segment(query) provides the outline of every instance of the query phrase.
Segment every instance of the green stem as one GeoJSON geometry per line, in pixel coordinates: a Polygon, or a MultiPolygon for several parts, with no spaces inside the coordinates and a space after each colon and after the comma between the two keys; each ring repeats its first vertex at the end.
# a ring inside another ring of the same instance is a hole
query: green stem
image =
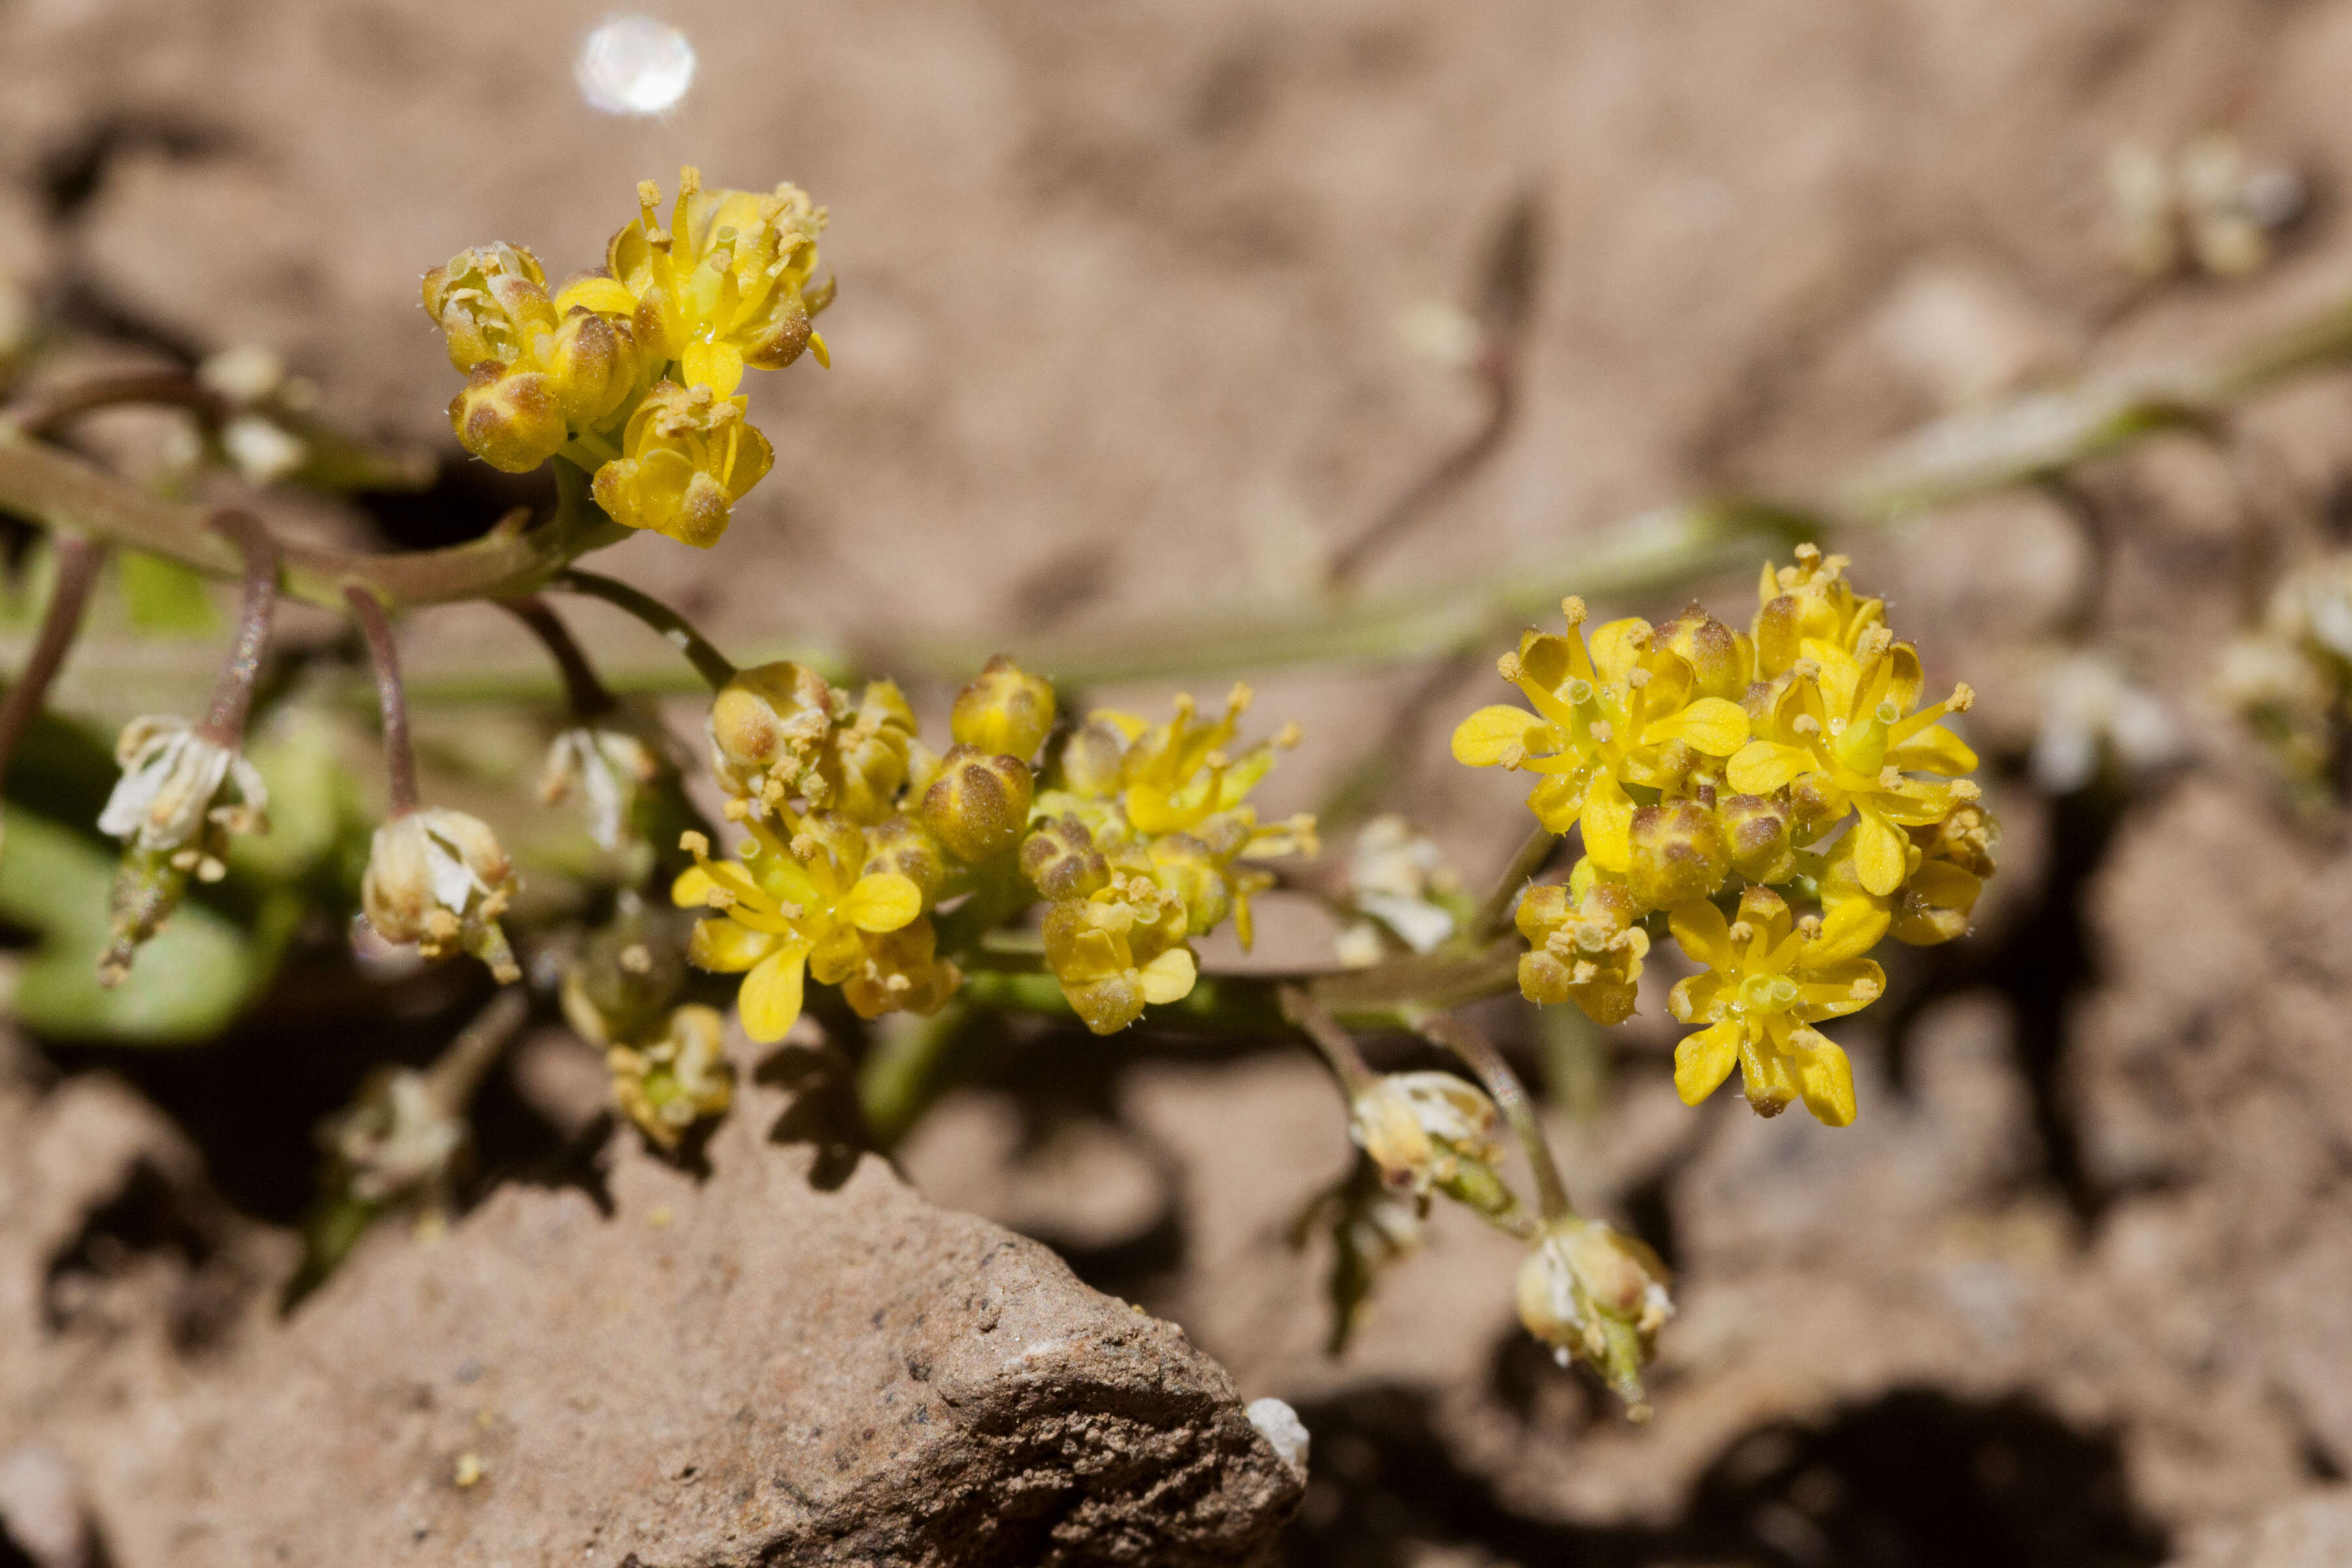
{"type": "Polygon", "coordinates": [[[1301,1031],[1325,1058],[1351,1103],[1377,1080],[1374,1073],[1353,1041],[1330,1013],[1307,990],[1293,984],[1279,986],[1277,994],[1283,1014],[1301,1031]]]}
{"type": "Polygon", "coordinates": [[[625,612],[659,633],[688,660],[706,684],[714,691],[725,686],[737,673],[736,668],[680,614],[634,586],[597,574],[568,569],[556,574],[551,585],[562,590],[598,598],[625,612]]]}
{"type": "Polygon", "coordinates": [[[1498,1050],[1480,1034],[1449,1015],[1439,1014],[1422,1018],[1416,1026],[1423,1037],[1454,1053],[1479,1077],[1517,1136],[1535,1177],[1542,1218],[1549,1224],[1574,1216],[1575,1212],[1529,1096],[1498,1050]]]}

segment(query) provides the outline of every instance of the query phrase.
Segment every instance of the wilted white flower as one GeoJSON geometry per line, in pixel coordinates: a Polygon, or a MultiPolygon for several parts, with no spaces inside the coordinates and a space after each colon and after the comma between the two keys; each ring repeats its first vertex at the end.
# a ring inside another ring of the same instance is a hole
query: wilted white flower
{"type": "Polygon", "coordinates": [[[1357,1094],[1350,1109],[1350,1136],[1393,1182],[1425,1196],[1433,1185],[1453,1180],[1467,1163],[1492,1167],[1502,1156],[1503,1147],[1496,1132],[1500,1115],[1491,1100],[1477,1087],[1448,1072],[1427,1071],[1384,1075],[1357,1094]]]}
{"type": "Polygon", "coordinates": [[[363,1202],[382,1203],[433,1188],[443,1181],[466,1138],[465,1121],[443,1103],[426,1073],[401,1067],[380,1075],[363,1089],[357,1104],[325,1129],[325,1140],[331,1152],[348,1168],[350,1194],[363,1202]]]}
{"type": "Polygon", "coordinates": [[[541,775],[540,793],[543,802],[552,805],[577,793],[585,806],[590,835],[602,848],[614,851],[635,837],[630,825],[637,793],[657,776],[661,766],[654,752],[640,738],[623,731],[584,726],[565,731],[553,741],[541,775]]]}
{"type": "Polygon", "coordinates": [[[1334,943],[1341,963],[1362,968],[1379,961],[1385,946],[1373,921],[1414,952],[1428,953],[1455,931],[1456,916],[1434,897],[1454,893],[1459,888],[1437,845],[1400,816],[1389,815],[1373,819],[1359,833],[1349,861],[1349,902],[1371,920],[1343,929],[1334,943]]]}
{"type": "Polygon", "coordinates": [[[131,720],[120,735],[115,754],[123,770],[98,821],[100,830],[142,849],[170,854],[182,869],[193,869],[202,880],[215,880],[223,875],[226,835],[264,830],[268,793],[260,774],[239,751],[179,718],[150,716],[131,720]]]}
{"type": "Polygon", "coordinates": [[[498,921],[520,886],[509,858],[488,825],[468,815],[442,807],[412,812],[377,827],[362,883],[362,906],[370,925],[386,941],[396,943],[415,942],[427,958],[444,957],[454,944],[483,960],[502,984],[520,979],[520,972],[498,921]]]}
{"type": "Polygon", "coordinates": [[[1649,1246],[1603,1222],[1568,1215],[1547,1226],[1524,1260],[1517,1280],[1517,1304],[1523,1325],[1538,1339],[1551,1345],[1563,1366],[1574,1356],[1587,1360],[1628,1403],[1628,1415],[1638,1421],[1649,1415],[1638,1374],[1654,1352],[1656,1333],[1674,1314],[1668,1271],[1649,1246]]]}

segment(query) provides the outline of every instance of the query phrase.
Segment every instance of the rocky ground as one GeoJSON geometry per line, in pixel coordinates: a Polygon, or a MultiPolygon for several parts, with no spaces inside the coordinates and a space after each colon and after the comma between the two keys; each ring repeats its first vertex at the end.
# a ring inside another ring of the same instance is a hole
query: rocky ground
{"type": "MultiPolygon", "coordinates": [[[[0,1517],[33,1560],[95,1519],[115,1562],[251,1561],[298,1529],[351,1556],[391,1527],[415,1561],[737,1562],[763,1552],[975,1561],[1213,1561],[1259,1545],[1299,1483],[1240,1415],[1242,1400],[1286,1399],[1316,1438],[1286,1560],[1306,1563],[2334,1563],[2352,1536],[2352,1234],[2339,1220],[2351,1136],[2347,868],[2338,824],[2301,817],[2200,692],[2262,564],[2244,542],[2283,506],[2339,529],[2352,457],[2352,382],[2321,377],[2265,403],[2218,442],[2182,438],[1854,546],[1937,679],[1968,678],[2010,839],[1972,939],[1897,968],[1894,994],[1850,1027],[1864,1110],[1846,1131],[1673,1099],[1656,1005],[1550,1113],[1580,1196],[1656,1242],[1682,1279],[1643,1429],[1513,1330],[1508,1244],[1451,1222],[1392,1280],[1348,1359],[1324,1356],[1318,1254],[1290,1249],[1290,1217],[1346,1158],[1338,1097],[1302,1053],[1115,1041],[952,1099],[902,1152],[915,1188],[1050,1243],[1073,1267],[917,1201],[873,1159],[764,1143],[781,1100],[735,1119],[699,1186],[616,1148],[604,1189],[499,1186],[437,1247],[389,1235],[285,1325],[264,1311],[308,1173],[308,1112],[256,1134],[199,1081],[259,1047],[167,1064],[58,1053],[66,1068],[126,1072],[145,1094],[26,1064],[5,1108],[0,1517]],[[2088,657],[2157,695],[2172,744],[2046,790],[2051,673],[2088,657]],[[786,1411],[897,1394],[908,1411],[968,1411],[937,1438],[800,1432],[786,1411]],[[521,1303],[578,1321],[590,1353],[560,1354],[520,1325],[521,1303]],[[511,1535],[526,1509],[578,1521],[576,1539],[511,1535]],[[806,1496],[742,1486],[815,1461],[806,1496]],[[990,1311],[1022,1352],[969,1349],[990,1311]],[[1029,1283],[983,1302],[988,1268],[1029,1283]]],[[[171,352],[264,342],[320,384],[331,411],[404,444],[441,446],[451,374],[414,298],[424,268],[494,236],[532,244],[557,271],[595,260],[635,181],[694,160],[720,181],[800,180],[833,207],[835,370],[798,367],[754,392],[780,461],[714,557],[642,539],[605,558],[743,647],[1119,627],[1170,605],[1280,599],[1479,424],[1476,378],[1398,324],[1475,298],[1483,260],[1516,212],[1536,215],[1516,415],[1495,451],[1370,574],[1374,587],[1563,558],[1629,512],[1731,484],[1806,489],[1917,421],[2072,373],[2226,343],[2352,287],[2342,98],[2352,14],[2315,3],[1974,0],[1870,8],[1613,4],[962,5],[946,0],[676,16],[704,48],[702,85],[667,121],[610,121],[579,104],[568,61],[601,6],[21,0],[0,18],[0,257],[69,319],[171,352]],[[2168,148],[2214,127],[2305,179],[2309,208],[2252,279],[2143,283],[2116,262],[2105,168],[2119,141],[2168,148]]],[[[1451,717],[1494,695],[1475,674],[1427,700],[1395,795],[1475,879],[1520,833],[1514,784],[1444,761],[1451,717]]],[[[1422,678],[1378,669],[1280,675],[1259,701],[1309,731],[1268,792],[1277,810],[1308,804],[1422,678]]],[[[488,614],[420,616],[409,654],[422,674],[527,668],[530,651],[488,614]]],[[[63,700],[118,718],[175,678],[134,649],[77,663],[63,700]]],[[[618,668],[659,668],[652,639],[583,611],[583,628],[618,668]]],[[[333,1105],[358,1062],[324,1067],[288,1103],[333,1105]]],[[[1547,1058],[1519,1014],[1490,1020],[1533,1071],[1547,1058]]],[[[381,515],[391,538],[433,542],[436,512],[381,515]]]]}

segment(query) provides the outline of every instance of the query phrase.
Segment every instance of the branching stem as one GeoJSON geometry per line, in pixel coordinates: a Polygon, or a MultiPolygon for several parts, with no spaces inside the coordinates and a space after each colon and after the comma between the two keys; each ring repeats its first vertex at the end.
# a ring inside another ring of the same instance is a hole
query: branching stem
{"type": "Polygon", "coordinates": [[[206,426],[215,428],[226,420],[229,406],[222,396],[186,374],[172,370],[137,370],[94,374],[28,400],[5,415],[6,421],[24,436],[37,439],[52,439],[80,416],[104,408],[135,405],[157,405],[184,407],[195,414],[206,426]]]}
{"type": "Polygon", "coordinates": [[[227,508],[213,517],[211,528],[236,546],[246,562],[245,586],[230,656],[220,675],[212,708],[201,730],[209,740],[234,748],[241,743],[276,610],[282,556],[274,538],[253,513],[227,508]]]}
{"type": "Polygon", "coordinates": [[[392,820],[406,816],[418,808],[419,796],[405,694],[401,677],[396,642],[383,605],[366,586],[352,584],[345,591],[345,602],[365,637],[376,678],[392,820]]]}
{"type": "Polygon", "coordinates": [[[551,584],[563,590],[602,599],[636,618],[657,632],[691,663],[706,683],[716,691],[736,675],[736,668],[679,613],[630,584],[596,574],[572,569],[558,573],[551,584]]]}
{"type": "Polygon", "coordinates": [[[1296,984],[1284,984],[1277,993],[1284,1016],[1304,1034],[1326,1059],[1351,1102],[1374,1083],[1376,1077],[1351,1037],[1328,1011],[1305,989],[1296,984]]]}
{"type": "Polygon", "coordinates": [[[1535,1179],[1542,1217],[1548,1224],[1574,1215],[1574,1209],[1529,1096],[1499,1051],[1482,1035],[1449,1014],[1433,1014],[1417,1020],[1416,1027],[1427,1038],[1452,1052],[1474,1070],[1511,1126],[1521,1143],[1535,1179]]]}

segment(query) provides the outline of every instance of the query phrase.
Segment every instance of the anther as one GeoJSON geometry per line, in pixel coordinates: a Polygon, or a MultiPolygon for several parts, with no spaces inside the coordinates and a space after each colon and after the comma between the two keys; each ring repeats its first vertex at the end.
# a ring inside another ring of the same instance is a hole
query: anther
{"type": "Polygon", "coordinates": [[[1976,694],[1966,682],[1956,683],[1952,695],[1948,703],[1948,710],[1953,713],[1965,713],[1973,707],[1976,694]]]}
{"type": "Polygon", "coordinates": [[[1585,603],[1580,595],[1569,595],[1562,600],[1561,606],[1568,626],[1572,629],[1580,625],[1587,617],[1589,613],[1585,603]]]}

